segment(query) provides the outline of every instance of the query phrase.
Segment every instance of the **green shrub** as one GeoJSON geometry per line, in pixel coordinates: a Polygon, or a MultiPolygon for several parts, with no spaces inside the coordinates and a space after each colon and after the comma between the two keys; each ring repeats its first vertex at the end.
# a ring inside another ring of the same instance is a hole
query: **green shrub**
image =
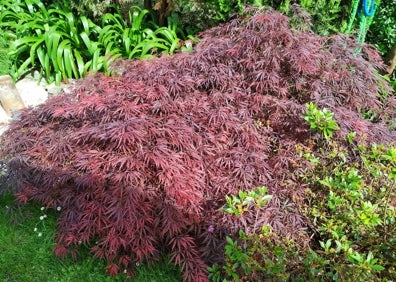
{"type": "Polygon", "coordinates": [[[396,259],[395,253],[396,231],[396,149],[395,145],[357,144],[353,132],[346,137],[347,141],[344,145],[331,141],[326,143],[317,155],[312,156],[308,149],[303,155],[309,159],[312,166],[311,172],[306,175],[307,179],[311,179],[312,196],[306,208],[305,213],[312,220],[319,239],[319,243],[324,256],[332,266],[333,273],[337,273],[339,277],[355,277],[360,281],[376,281],[381,277],[394,278],[396,274],[394,263],[396,259]]]}
{"type": "Polygon", "coordinates": [[[302,15],[309,23],[309,28],[321,35],[328,35],[344,31],[346,28],[350,7],[341,0],[321,0],[317,1],[313,0],[214,0],[204,1],[174,0],[175,11],[180,17],[181,26],[189,33],[195,33],[217,25],[242,12],[248,5],[261,7],[266,6],[271,7],[284,13],[293,19],[291,21],[297,21],[297,25],[301,26],[302,15]]]}
{"type": "MultiPolygon", "coordinates": [[[[275,8],[279,9],[285,13],[290,16],[298,16],[296,8],[291,6],[294,4],[297,4],[310,15],[310,19],[312,26],[312,30],[319,34],[324,35],[328,35],[336,33],[345,30],[347,22],[346,23],[347,18],[345,16],[349,8],[342,0],[317,0],[319,1],[311,0],[283,0],[279,6],[275,6],[275,8]]],[[[266,0],[265,3],[271,5],[271,1],[266,0]]]]}
{"type": "MultiPolygon", "coordinates": [[[[308,227],[312,233],[311,240],[304,246],[286,237],[281,237],[265,224],[258,226],[260,219],[256,217],[254,221],[240,229],[237,239],[228,237],[225,249],[225,262],[209,268],[211,281],[290,281],[349,281],[352,277],[356,281],[390,281],[396,277],[395,263],[396,255],[396,146],[392,144],[384,145],[359,143],[354,132],[350,132],[342,142],[331,139],[332,135],[322,130],[323,137],[318,136],[311,140],[319,150],[314,153],[309,146],[297,146],[295,150],[301,153],[301,168],[307,166],[300,176],[307,184],[305,204],[300,207],[302,213],[309,221],[308,227]]],[[[245,213],[256,213],[265,206],[258,199],[270,199],[263,187],[258,192],[242,193],[225,198],[227,203],[222,209],[228,214],[243,218],[245,213]]],[[[308,104],[304,117],[310,124],[312,129],[318,129],[319,120],[335,125],[331,113],[325,109],[319,111],[315,104],[308,104]]],[[[338,130],[333,125],[331,130],[338,130]]]]}
{"type": "Polygon", "coordinates": [[[204,2],[184,0],[175,0],[176,8],[173,14],[177,14],[180,20],[180,24],[187,34],[194,34],[201,31],[214,26],[220,22],[216,17],[216,10],[211,7],[208,3],[204,2]]]}
{"type": "Polygon", "coordinates": [[[379,8],[376,12],[375,16],[369,31],[367,35],[367,41],[375,45],[384,57],[396,43],[396,0],[391,0],[387,1],[383,0],[380,4],[379,8]]]}
{"type": "Polygon", "coordinates": [[[333,118],[333,113],[327,109],[319,110],[316,104],[312,103],[307,103],[307,112],[303,115],[305,120],[309,123],[311,129],[315,129],[319,130],[323,134],[326,139],[330,139],[333,135],[333,131],[338,130],[339,128],[336,123],[336,122],[333,118]]]}

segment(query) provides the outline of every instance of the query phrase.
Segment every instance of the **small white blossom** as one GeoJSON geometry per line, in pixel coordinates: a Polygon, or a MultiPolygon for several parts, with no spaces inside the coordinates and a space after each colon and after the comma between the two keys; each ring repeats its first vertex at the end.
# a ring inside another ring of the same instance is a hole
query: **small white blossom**
{"type": "Polygon", "coordinates": [[[192,48],[192,42],[193,44],[192,40],[189,40],[185,41],[185,46],[188,48],[192,48]]]}
{"type": "Polygon", "coordinates": [[[37,232],[37,228],[35,226],[34,231],[35,232],[37,232]]]}
{"type": "Polygon", "coordinates": [[[44,220],[45,217],[44,216],[40,216],[40,220],[44,220]]]}
{"type": "Polygon", "coordinates": [[[61,211],[61,206],[58,206],[57,209],[57,211],[61,211]]]}
{"type": "Polygon", "coordinates": [[[41,231],[39,234],[38,232],[38,237],[41,237],[42,235],[41,231]]]}
{"type": "Polygon", "coordinates": [[[41,207],[41,211],[44,211],[45,207],[41,207]]]}
{"type": "Polygon", "coordinates": [[[43,218],[47,218],[47,215],[45,214],[44,213],[43,218]]]}

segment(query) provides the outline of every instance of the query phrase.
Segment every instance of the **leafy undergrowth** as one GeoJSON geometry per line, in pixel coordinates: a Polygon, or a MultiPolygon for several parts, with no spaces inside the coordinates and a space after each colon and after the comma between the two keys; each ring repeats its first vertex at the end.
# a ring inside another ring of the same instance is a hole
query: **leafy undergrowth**
{"type": "MultiPolygon", "coordinates": [[[[6,282],[39,282],[43,281],[54,282],[79,282],[83,277],[85,281],[92,282],[101,281],[105,282],[116,281],[132,281],[124,275],[120,275],[114,278],[109,277],[106,268],[106,263],[93,259],[87,251],[81,246],[80,251],[81,255],[75,260],[68,258],[64,260],[57,260],[52,251],[54,246],[54,233],[56,225],[56,221],[59,211],[43,209],[40,205],[30,203],[22,207],[18,207],[14,204],[12,195],[6,195],[2,194],[0,197],[0,207],[2,215],[0,219],[0,280],[6,282]]],[[[133,281],[142,282],[176,282],[181,280],[179,271],[165,262],[159,262],[152,266],[141,266],[137,267],[135,276],[133,281]]]]}
{"type": "Polygon", "coordinates": [[[1,29],[0,30],[1,34],[0,39],[0,75],[4,75],[7,74],[11,64],[11,62],[8,56],[9,48],[9,43],[11,40],[11,34],[8,33],[1,29]]]}
{"type": "Polygon", "coordinates": [[[310,219],[301,209],[310,195],[307,182],[300,176],[307,172],[301,163],[298,147],[309,148],[314,153],[321,149],[303,115],[306,103],[313,102],[321,109],[325,120],[315,122],[329,126],[326,137],[341,143],[351,131],[355,132],[355,141],[361,144],[395,142],[396,136],[386,125],[394,123],[395,100],[387,83],[376,72],[383,67],[378,51],[363,45],[361,54],[355,55],[356,46],[353,39],[340,35],[324,38],[304,29],[290,29],[288,18],[278,13],[264,10],[247,10],[245,16],[202,33],[200,42],[193,53],[140,61],[124,61],[113,66],[117,76],[109,77],[99,74],[79,82],[70,94],[53,98],[37,108],[23,110],[2,139],[2,156],[8,158],[9,171],[17,197],[22,202],[34,200],[49,208],[61,207],[56,234],[55,255],[62,257],[75,254],[80,242],[89,245],[94,256],[107,261],[110,276],[125,270],[132,276],[135,265],[155,261],[168,254],[170,262],[181,266],[186,281],[208,281],[207,265],[224,262],[224,248],[227,236],[235,237],[239,230],[254,222],[257,230],[266,225],[280,238],[286,238],[302,248],[315,244],[310,219]],[[226,195],[249,191],[263,186],[267,187],[271,199],[256,211],[246,211],[237,219],[231,214],[224,214],[220,208],[224,205],[226,195]],[[331,124],[332,113],[338,124],[331,124]]]}
{"type": "Polygon", "coordinates": [[[210,268],[210,276],[213,281],[282,281],[353,281],[392,281],[396,276],[395,260],[396,223],[396,146],[389,144],[375,144],[367,145],[355,142],[356,132],[350,132],[344,140],[332,140],[333,133],[339,129],[332,113],[326,109],[320,110],[313,103],[308,103],[306,111],[303,116],[317,133],[311,140],[315,150],[308,146],[299,145],[294,149],[301,154],[296,166],[300,177],[306,188],[305,205],[299,206],[309,225],[307,231],[312,233],[308,248],[280,235],[268,224],[260,225],[259,212],[273,196],[267,194],[266,186],[247,192],[239,191],[238,195],[226,196],[226,204],[222,209],[225,213],[241,219],[248,213],[256,214],[252,222],[245,222],[235,238],[227,237],[225,249],[225,263],[217,264],[210,268]]]}

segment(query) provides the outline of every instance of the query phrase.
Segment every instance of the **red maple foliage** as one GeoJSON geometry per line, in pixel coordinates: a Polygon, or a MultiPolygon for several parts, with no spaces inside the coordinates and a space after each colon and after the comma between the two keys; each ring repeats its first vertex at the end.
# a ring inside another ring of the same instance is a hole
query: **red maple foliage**
{"type": "Polygon", "coordinates": [[[294,149],[299,143],[309,147],[309,138],[312,133],[302,117],[306,102],[312,101],[333,111],[342,130],[336,132],[336,139],[352,130],[369,141],[395,141],[396,135],[386,128],[396,103],[392,97],[380,94],[390,90],[385,81],[375,73],[382,65],[379,54],[372,47],[364,45],[361,54],[353,55],[356,47],[353,39],[343,35],[324,38],[309,32],[290,28],[288,18],[278,12],[247,10],[245,16],[202,33],[200,42],[192,53],[139,61],[122,61],[113,66],[118,74],[110,77],[101,74],[79,81],[71,93],[52,98],[36,108],[25,109],[2,138],[2,156],[9,158],[9,169],[15,177],[19,199],[31,199],[50,207],[62,206],[58,224],[56,254],[62,256],[82,243],[89,244],[95,257],[106,259],[109,263],[108,271],[112,276],[121,269],[132,268],[137,264],[157,259],[168,252],[171,262],[181,266],[186,281],[207,281],[207,265],[221,260],[225,236],[234,232],[245,222],[251,221],[253,217],[248,214],[236,221],[220,212],[225,195],[265,185],[273,197],[261,214],[261,221],[271,225],[275,231],[305,243],[309,241],[306,222],[297,209],[304,199],[304,186],[296,175],[298,158],[294,149]],[[361,118],[362,111],[369,111],[376,116],[375,123],[361,118]]]}

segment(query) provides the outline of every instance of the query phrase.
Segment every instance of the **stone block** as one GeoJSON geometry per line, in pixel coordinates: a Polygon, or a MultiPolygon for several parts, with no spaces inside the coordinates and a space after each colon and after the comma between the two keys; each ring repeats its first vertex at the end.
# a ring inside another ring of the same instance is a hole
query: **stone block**
{"type": "Polygon", "coordinates": [[[0,76],[0,102],[2,107],[7,115],[7,116],[11,117],[14,110],[15,111],[21,109],[25,107],[25,105],[13,81],[9,75],[2,75],[4,76],[0,76]]]}

